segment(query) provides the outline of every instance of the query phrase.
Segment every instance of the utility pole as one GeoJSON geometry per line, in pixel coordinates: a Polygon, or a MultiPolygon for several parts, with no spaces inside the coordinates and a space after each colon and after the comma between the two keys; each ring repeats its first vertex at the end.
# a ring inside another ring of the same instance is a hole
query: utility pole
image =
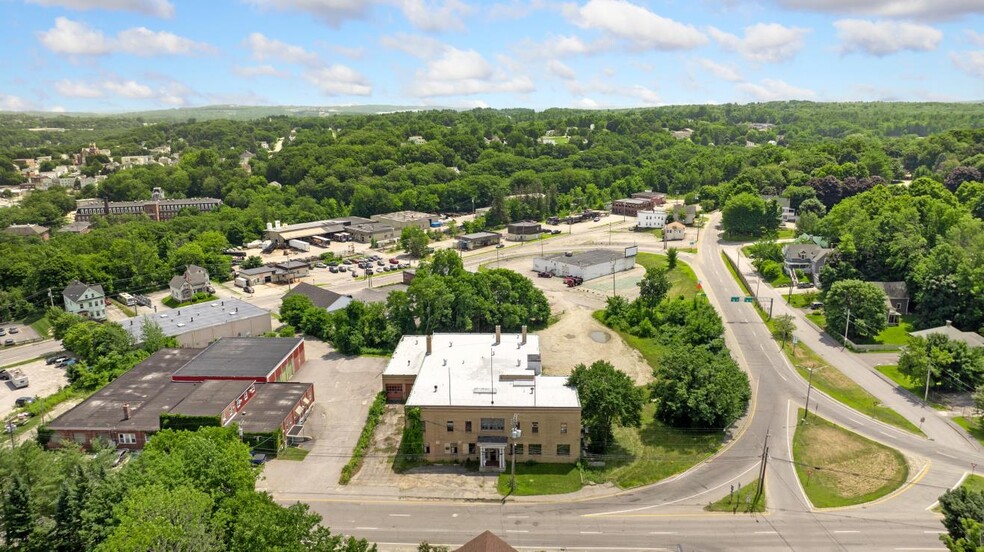
{"type": "Polygon", "coordinates": [[[806,420],[808,416],[809,410],[809,404],[810,396],[812,388],[812,378],[815,368],[810,368],[809,371],[808,385],[808,389],[806,397],[805,411],[804,416],[804,420],[806,420]]]}
{"type": "Polygon", "coordinates": [[[842,347],[842,352],[846,348],[847,338],[850,319],[850,309],[848,308],[846,312],[845,328],[844,333],[842,347]]]}
{"type": "Polygon", "coordinates": [[[5,429],[8,433],[10,437],[11,443],[11,447],[12,449],[16,448],[15,433],[15,427],[12,422],[8,422],[5,429]]]}
{"type": "Polygon", "coordinates": [[[513,428],[512,426],[511,436],[513,441],[511,450],[512,460],[510,483],[511,492],[515,492],[516,486],[515,480],[516,458],[516,451],[515,453],[516,441],[521,437],[522,432],[519,428],[518,414],[514,414],[512,420],[513,428]]]}
{"type": "Polygon", "coordinates": [[[754,501],[757,502],[764,490],[764,485],[768,456],[768,447],[769,433],[767,432],[764,443],[762,452],[760,472],[758,480],[758,487],[754,501]]]}
{"type": "Polygon", "coordinates": [[[928,403],[928,395],[930,383],[931,371],[931,366],[927,366],[927,374],[925,390],[924,401],[928,403]]]}
{"type": "Polygon", "coordinates": [[[47,291],[50,305],[52,307],[54,306],[53,301],[53,297],[52,292],[50,286],[47,291]]]}
{"type": "Polygon", "coordinates": [[[612,272],[613,292],[613,297],[617,295],[616,288],[616,277],[615,263],[613,260],[612,268],[612,272]]]}

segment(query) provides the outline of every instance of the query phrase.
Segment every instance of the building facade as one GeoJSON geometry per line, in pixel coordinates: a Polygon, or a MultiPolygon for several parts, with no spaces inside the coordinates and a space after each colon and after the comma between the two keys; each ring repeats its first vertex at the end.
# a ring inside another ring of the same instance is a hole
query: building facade
{"type": "Polygon", "coordinates": [[[372,221],[390,226],[399,231],[406,227],[413,226],[425,230],[430,230],[432,220],[439,220],[437,215],[414,211],[400,211],[396,212],[370,216],[372,221]]]}
{"type": "Polygon", "coordinates": [[[157,324],[168,337],[175,337],[182,347],[203,347],[223,337],[248,337],[261,335],[272,330],[272,320],[270,312],[238,299],[218,299],[213,301],[148,314],[129,319],[122,322],[123,327],[133,336],[136,343],[140,343],[143,338],[143,329],[145,324],[157,324]]]}
{"type": "Polygon", "coordinates": [[[686,226],[680,222],[674,221],[664,226],[664,241],[675,241],[684,240],[686,236],[686,226]]]}
{"type": "Polygon", "coordinates": [[[107,200],[91,199],[77,200],[75,221],[88,222],[99,216],[122,215],[144,215],[155,221],[164,221],[171,220],[184,210],[192,210],[200,212],[209,212],[217,209],[222,203],[221,199],[209,198],[190,198],[186,199],[156,199],[141,201],[111,202],[107,200]]]}
{"type": "Polygon", "coordinates": [[[650,211],[655,209],[657,205],[651,199],[635,198],[624,198],[613,200],[611,211],[613,215],[619,215],[635,217],[639,211],[650,211]]]}
{"type": "Polygon", "coordinates": [[[638,211],[636,215],[637,217],[637,225],[639,229],[648,229],[661,228],[666,224],[667,216],[667,212],[663,209],[657,209],[649,211],[638,211]]]}
{"type": "Polygon", "coordinates": [[[194,265],[188,265],[184,273],[180,276],[176,276],[171,279],[169,286],[171,297],[178,302],[183,302],[190,301],[196,293],[211,293],[213,289],[210,282],[210,276],[205,268],[194,265]]]}
{"type": "Polygon", "coordinates": [[[472,250],[493,245],[499,244],[502,238],[501,234],[494,232],[476,232],[459,236],[458,247],[462,250],[472,250]]]}
{"type": "Polygon", "coordinates": [[[359,243],[370,243],[373,241],[380,242],[396,240],[400,238],[400,232],[392,226],[388,224],[372,222],[374,223],[355,224],[348,227],[347,232],[351,235],[353,240],[359,243]]]}
{"type": "Polygon", "coordinates": [[[63,299],[66,312],[72,313],[93,320],[106,321],[106,297],[102,286],[98,284],[90,285],[76,280],[63,290],[63,299]]]}
{"type": "Polygon", "coordinates": [[[601,249],[587,251],[570,255],[559,255],[534,258],[533,263],[533,270],[537,272],[547,272],[558,277],[571,276],[578,277],[586,281],[628,270],[634,269],[637,248],[630,247],[623,251],[617,251],[601,249]]]}
{"type": "Polygon", "coordinates": [[[539,239],[542,231],[541,223],[530,221],[523,221],[507,224],[507,230],[506,239],[512,241],[529,241],[539,239]]]}

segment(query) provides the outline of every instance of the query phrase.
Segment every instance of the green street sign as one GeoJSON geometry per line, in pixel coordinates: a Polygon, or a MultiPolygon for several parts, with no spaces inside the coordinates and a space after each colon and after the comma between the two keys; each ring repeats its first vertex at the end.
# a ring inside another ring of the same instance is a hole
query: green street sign
{"type": "Polygon", "coordinates": [[[731,298],[731,302],[740,302],[740,299],[742,299],[738,296],[732,296],[731,298]]]}
{"type": "Polygon", "coordinates": [[[747,296],[743,298],[745,303],[750,303],[754,301],[754,298],[750,296],[747,296]]]}

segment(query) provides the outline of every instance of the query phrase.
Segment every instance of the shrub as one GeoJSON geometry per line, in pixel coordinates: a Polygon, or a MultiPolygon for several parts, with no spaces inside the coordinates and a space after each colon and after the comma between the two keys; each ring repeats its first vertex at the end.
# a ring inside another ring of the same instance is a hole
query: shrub
{"type": "Polygon", "coordinates": [[[366,452],[371,444],[375,429],[379,422],[385,410],[386,402],[386,396],[385,392],[379,392],[369,410],[364,428],[353,451],[353,455],[347,464],[342,468],[339,484],[346,485],[361,467],[366,452]]]}

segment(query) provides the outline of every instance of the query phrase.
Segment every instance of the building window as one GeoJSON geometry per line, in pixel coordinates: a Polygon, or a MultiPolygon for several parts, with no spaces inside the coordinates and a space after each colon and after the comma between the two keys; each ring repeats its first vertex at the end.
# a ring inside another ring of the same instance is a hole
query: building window
{"type": "Polygon", "coordinates": [[[476,453],[476,447],[475,443],[469,443],[468,446],[468,454],[471,455],[475,455],[476,453]]]}
{"type": "Polygon", "coordinates": [[[557,444],[556,455],[558,456],[570,456],[571,448],[570,444],[557,444]]]}
{"type": "Polygon", "coordinates": [[[454,430],[454,422],[450,420],[446,423],[448,433],[449,432],[453,432],[454,430]]]}
{"type": "Polygon", "coordinates": [[[514,447],[514,454],[517,455],[523,455],[524,451],[524,445],[522,444],[515,444],[514,447]]]}
{"type": "Polygon", "coordinates": [[[387,384],[386,387],[386,391],[388,395],[402,395],[402,385],[396,384],[387,384]]]}
{"type": "Polygon", "coordinates": [[[429,444],[425,444],[424,447],[424,453],[426,454],[430,454],[430,448],[429,444]]]}
{"type": "Polygon", "coordinates": [[[480,425],[482,431],[503,431],[505,427],[505,418],[481,418],[481,427],[480,425]]]}
{"type": "Polygon", "coordinates": [[[531,422],[531,431],[534,435],[535,434],[539,433],[539,426],[538,422],[534,421],[535,422],[531,422]]]}
{"type": "Polygon", "coordinates": [[[453,455],[457,455],[458,453],[458,448],[457,444],[449,444],[446,451],[453,455]]]}
{"type": "Polygon", "coordinates": [[[136,435],[132,433],[119,433],[118,436],[118,444],[136,444],[136,435]]]}
{"type": "Polygon", "coordinates": [[[468,433],[472,432],[472,421],[465,421],[465,432],[468,433]]]}
{"type": "Polygon", "coordinates": [[[534,456],[542,455],[542,444],[529,444],[529,455],[534,456]]]}
{"type": "Polygon", "coordinates": [[[563,434],[567,434],[568,428],[567,423],[561,423],[560,426],[560,433],[563,434]]]}

